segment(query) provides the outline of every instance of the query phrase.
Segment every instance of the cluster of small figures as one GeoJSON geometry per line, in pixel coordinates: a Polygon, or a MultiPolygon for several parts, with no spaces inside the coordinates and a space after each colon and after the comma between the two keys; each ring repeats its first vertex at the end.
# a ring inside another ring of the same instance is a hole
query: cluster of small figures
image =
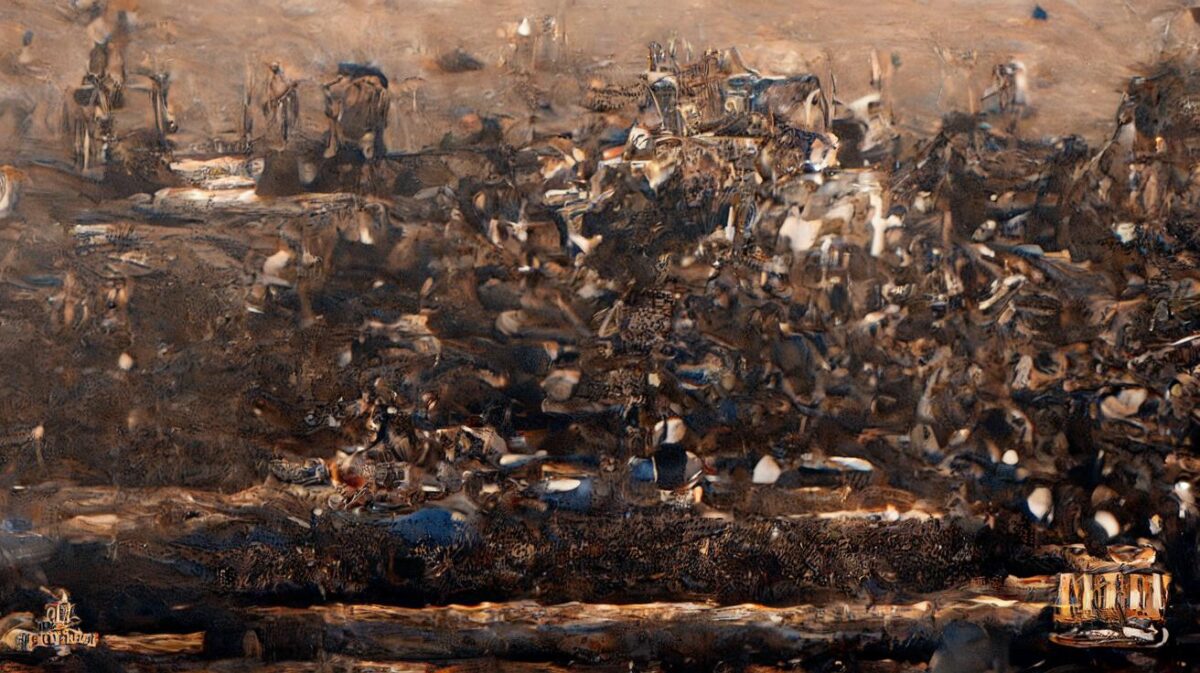
{"type": "MultiPolygon", "coordinates": [[[[168,162],[171,148],[167,138],[179,130],[168,99],[171,74],[163,69],[143,65],[127,71],[125,53],[134,31],[124,11],[118,12],[116,27],[95,40],[81,84],[69,92],[62,129],[71,142],[77,166],[84,170],[113,161],[115,148],[124,145],[132,152],[147,148],[160,154],[168,162]],[[130,96],[130,92],[144,92],[147,97],[130,96]],[[147,118],[153,123],[149,129],[143,128],[147,118]],[[149,103],[148,111],[141,106],[142,99],[149,103]]],[[[383,132],[387,124],[389,107],[388,78],[374,66],[341,62],[334,79],[322,85],[327,126],[325,158],[333,158],[345,145],[362,152],[367,159],[386,154],[383,132]]],[[[247,87],[242,123],[243,149],[250,150],[256,143],[265,143],[273,149],[285,148],[297,129],[301,107],[298,82],[288,79],[280,62],[269,64],[270,75],[259,106],[268,128],[265,134],[254,136],[254,115],[250,114],[251,85],[247,87]]]]}
{"type": "MultiPolygon", "coordinates": [[[[384,131],[388,122],[388,112],[390,105],[389,80],[380,70],[372,66],[349,63],[340,63],[334,79],[322,85],[325,115],[328,123],[327,140],[323,155],[325,159],[333,158],[346,142],[358,149],[367,160],[386,154],[384,131]]],[[[287,77],[281,64],[273,61],[270,65],[270,74],[261,108],[270,133],[277,134],[276,147],[285,148],[298,125],[301,107],[299,83],[287,77]]],[[[255,142],[253,118],[247,111],[243,116],[243,136],[248,147],[255,142]]]]}
{"type": "MultiPolygon", "coordinates": [[[[165,146],[167,136],[179,130],[168,101],[170,73],[153,68],[139,67],[127,72],[125,54],[132,29],[126,13],[120,11],[114,31],[96,39],[90,52],[86,71],[79,86],[71,91],[63,120],[63,129],[72,142],[74,157],[79,168],[86,171],[93,166],[111,160],[114,146],[121,138],[118,128],[118,113],[133,107],[134,115],[144,111],[137,103],[142,98],[129,96],[129,92],[144,92],[150,107],[148,116],[153,120],[152,143],[160,147],[165,146]]],[[[140,118],[124,131],[125,135],[142,133],[140,118]]]]}

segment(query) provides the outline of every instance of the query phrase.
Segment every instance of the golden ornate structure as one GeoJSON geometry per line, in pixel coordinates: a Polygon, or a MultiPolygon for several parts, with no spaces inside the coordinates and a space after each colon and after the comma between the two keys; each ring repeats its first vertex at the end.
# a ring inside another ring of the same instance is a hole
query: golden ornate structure
{"type": "Polygon", "coordinates": [[[1153,569],[1154,550],[1118,550],[1110,550],[1113,560],[1105,561],[1082,556],[1075,561],[1079,571],[1059,574],[1054,616],[1055,625],[1063,630],[1051,635],[1052,641],[1064,645],[1078,647],[1158,647],[1165,643],[1168,631],[1164,627],[1171,575],[1153,569]]]}
{"type": "Polygon", "coordinates": [[[99,634],[81,631],[78,627],[80,620],[75,613],[75,605],[70,602],[68,593],[62,589],[57,599],[47,603],[42,617],[30,625],[36,628],[32,629],[18,627],[10,629],[2,638],[4,644],[15,651],[30,652],[43,647],[56,649],[61,652],[77,646],[94,647],[99,644],[99,634]]]}

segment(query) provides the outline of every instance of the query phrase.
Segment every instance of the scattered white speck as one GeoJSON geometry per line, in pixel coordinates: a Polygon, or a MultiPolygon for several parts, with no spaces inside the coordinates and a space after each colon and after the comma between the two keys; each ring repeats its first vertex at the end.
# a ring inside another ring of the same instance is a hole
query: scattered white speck
{"type": "Polygon", "coordinates": [[[263,273],[262,282],[267,285],[277,285],[286,287],[290,287],[291,283],[280,277],[288,265],[293,256],[290,250],[285,249],[281,249],[276,252],[265,259],[263,265],[263,273]]]}
{"type": "Polygon", "coordinates": [[[1036,487],[1027,498],[1027,506],[1030,512],[1036,520],[1041,521],[1046,519],[1047,515],[1051,512],[1053,505],[1053,498],[1051,490],[1046,487],[1036,487]]]}
{"type": "Polygon", "coordinates": [[[654,428],[654,436],[657,438],[662,438],[661,443],[670,443],[672,444],[681,442],[686,434],[686,427],[682,419],[678,417],[672,417],[664,421],[659,421],[654,428]]]}
{"type": "Polygon", "coordinates": [[[1114,515],[1106,510],[1100,510],[1095,513],[1094,518],[1095,523],[1103,529],[1109,538],[1117,536],[1120,532],[1120,524],[1114,515]]]}
{"type": "Polygon", "coordinates": [[[118,367],[123,371],[129,371],[133,368],[134,362],[132,356],[125,352],[120,354],[118,361],[118,367]]]}
{"type": "MultiPolygon", "coordinates": [[[[803,252],[813,247],[823,223],[819,220],[809,221],[800,217],[798,209],[793,208],[791,213],[786,218],[779,231],[779,238],[788,240],[793,253],[803,252]]],[[[882,248],[882,229],[880,229],[879,242],[879,247],[882,248]]]]}
{"type": "Polygon", "coordinates": [[[1002,458],[1002,462],[1007,465],[1016,465],[1019,461],[1019,457],[1015,450],[1009,449],[1003,454],[1002,458]]]}
{"type": "Polygon", "coordinates": [[[1135,239],[1137,234],[1137,226],[1131,222],[1123,222],[1113,226],[1113,233],[1123,245],[1129,243],[1135,239]]]}
{"type": "Polygon", "coordinates": [[[752,480],[754,484],[774,484],[779,478],[782,471],[780,467],[773,457],[769,455],[764,455],[758,462],[755,467],[753,473],[752,480]]]}
{"type": "Polygon", "coordinates": [[[566,492],[574,490],[580,486],[582,482],[580,480],[571,478],[552,479],[545,483],[547,492],[566,492]]]}
{"type": "Polygon", "coordinates": [[[1102,412],[1109,418],[1127,418],[1138,413],[1141,407],[1148,397],[1148,391],[1143,388],[1127,388],[1114,395],[1107,396],[1102,401],[1100,407],[1102,412]]]}
{"type": "Polygon", "coordinates": [[[521,454],[508,453],[500,456],[499,461],[500,466],[505,467],[520,465],[535,459],[537,457],[521,454]]]}
{"type": "Polygon", "coordinates": [[[852,457],[835,456],[829,458],[830,461],[843,467],[857,471],[873,471],[873,465],[864,459],[852,457]]]}
{"type": "Polygon", "coordinates": [[[1193,491],[1190,482],[1184,481],[1179,481],[1174,486],[1174,492],[1180,503],[1179,514],[1179,518],[1185,518],[1188,512],[1194,510],[1196,505],[1195,495],[1193,491]]]}
{"type": "Polygon", "coordinates": [[[1162,519],[1160,515],[1155,514],[1150,517],[1148,525],[1151,534],[1156,535],[1160,534],[1163,530],[1162,519]]]}
{"type": "Polygon", "coordinates": [[[883,521],[892,522],[898,521],[900,519],[900,515],[895,506],[889,503],[882,514],[881,517],[883,521]]]}

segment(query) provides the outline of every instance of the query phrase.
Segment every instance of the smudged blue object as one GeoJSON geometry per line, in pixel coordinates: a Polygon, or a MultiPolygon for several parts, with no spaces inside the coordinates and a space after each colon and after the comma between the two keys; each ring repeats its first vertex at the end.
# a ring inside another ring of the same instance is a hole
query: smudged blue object
{"type": "Polygon", "coordinates": [[[32,531],[32,522],[27,519],[15,517],[11,517],[0,520],[0,532],[11,533],[22,533],[32,531]]]}
{"type": "Polygon", "coordinates": [[[454,520],[450,511],[436,507],[430,507],[396,519],[389,524],[391,530],[402,537],[409,544],[429,543],[441,546],[452,545],[461,534],[462,524],[454,520]]]}
{"type": "Polygon", "coordinates": [[[592,503],[593,487],[593,480],[589,478],[579,479],[580,485],[572,490],[564,491],[547,492],[542,497],[543,501],[554,507],[571,511],[586,511],[590,509],[592,503]]]}
{"type": "Polygon", "coordinates": [[[637,459],[631,465],[631,475],[634,480],[645,482],[653,482],[655,479],[653,462],[649,459],[637,459]]]}

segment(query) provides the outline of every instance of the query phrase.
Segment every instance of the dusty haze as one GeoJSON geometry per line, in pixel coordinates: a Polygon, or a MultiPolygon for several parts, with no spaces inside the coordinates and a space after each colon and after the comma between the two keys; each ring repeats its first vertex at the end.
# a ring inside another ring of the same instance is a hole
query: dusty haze
{"type": "MultiPolygon", "coordinates": [[[[111,2],[104,20],[111,26],[120,8],[132,12],[136,27],[127,58],[130,65],[165,66],[173,73],[173,103],[186,140],[234,132],[247,73],[263,79],[269,62],[282,61],[290,76],[324,82],[340,60],[374,62],[397,81],[420,76],[415,106],[395,105],[393,116],[416,115],[392,124],[390,146],[409,150],[436,139],[440,125],[467,111],[511,113],[514,82],[495,66],[512,57],[511,34],[523,16],[554,15],[566,31],[573,74],[596,72],[611,76],[643,68],[645,43],[679,38],[699,50],[712,46],[737,46],[750,64],[774,75],[811,71],[826,77],[831,56],[840,99],[848,101],[868,91],[870,49],[898,61],[891,89],[900,123],[916,130],[928,130],[945,111],[967,108],[988,83],[992,64],[1014,57],[1025,62],[1031,74],[1036,111],[1025,130],[1042,135],[1077,133],[1094,142],[1108,133],[1124,81],[1163,49],[1192,49],[1198,30],[1183,2],[1043,2],[1049,20],[1033,20],[1034,3],[1024,1],[859,3],[833,1],[725,3],[672,0],[661,2],[495,2],[363,0],[268,0],[250,3],[232,0],[185,3],[162,0],[111,2]],[[438,53],[460,46],[488,64],[482,71],[452,75],[440,73],[433,62],[438,53]]],[[[39,107],[33,136],[43,138],[56,130],[62,90],[79,82],[91,43],[86,19],[66,1],[8,0],[0,10],[0,46],[9,60],[16,57],[25,30],[33,30],[37,74],[4,75],[4,95],[32,98],[39,107]]],[[[560,113],[578,98],[578,76],[562,77],[552,85],[560,113]]]]}

